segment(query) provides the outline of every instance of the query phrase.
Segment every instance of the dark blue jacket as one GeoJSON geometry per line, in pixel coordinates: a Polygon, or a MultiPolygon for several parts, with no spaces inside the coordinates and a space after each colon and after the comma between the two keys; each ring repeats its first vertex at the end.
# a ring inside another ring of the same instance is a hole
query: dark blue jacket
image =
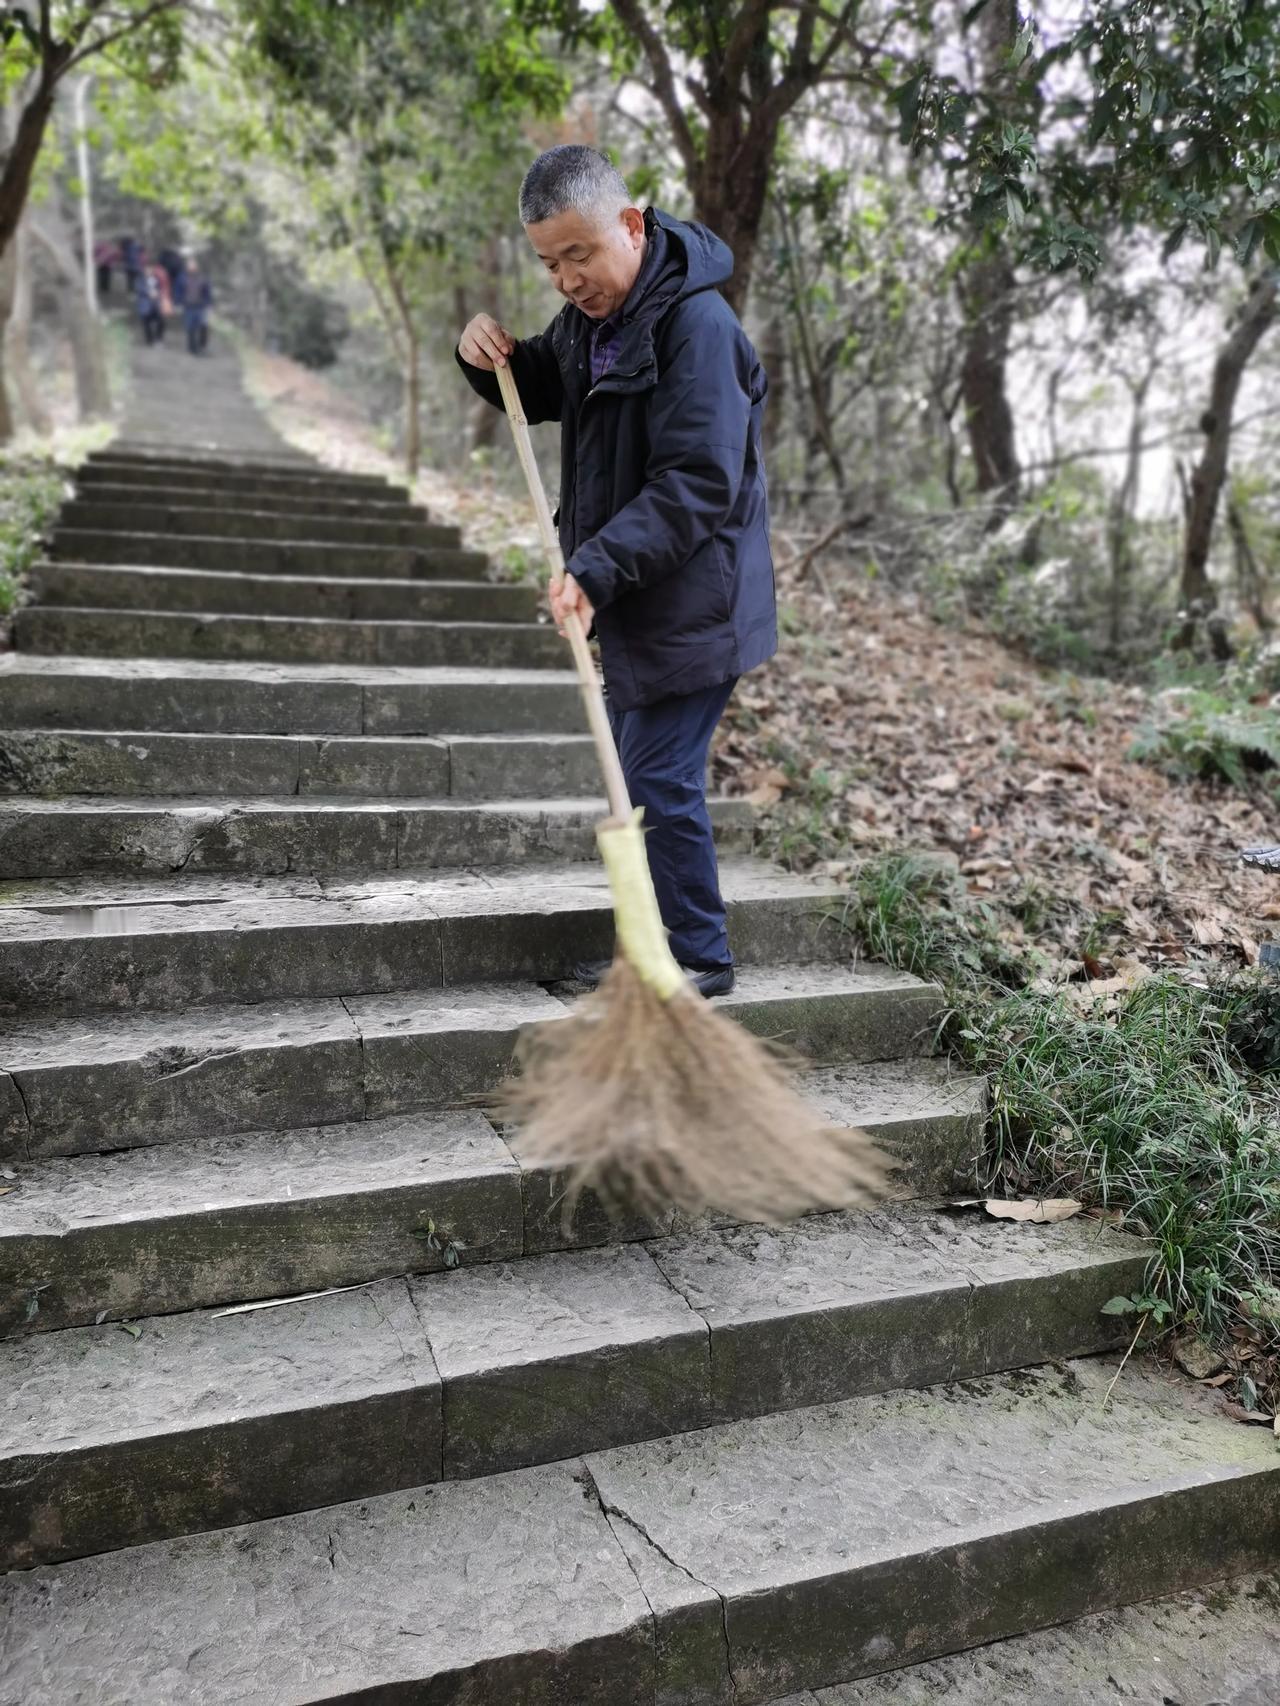
{"type": "MultiPolygon", "coordinates": [[[[751,342],[717,288],[732,273],[732,253],[709,229],[649,208],[645,228],[666,234],[660,265],[645,268],[627,302],[611,368],[593,389],[589,381],[592,320],[568,302],[543,334],[517,341],[511,364],[529,421],[561,421],[560,541],[567,567],[594,606],[603,667],[611,702],[621,711],[716,684],[758,666],[777,650],[777,627],[765,473],[759,448],[767,379],[751,342]]],[[[502,407],[497,379],[457,357],[470,384],[487,402],[502,407]]]]}

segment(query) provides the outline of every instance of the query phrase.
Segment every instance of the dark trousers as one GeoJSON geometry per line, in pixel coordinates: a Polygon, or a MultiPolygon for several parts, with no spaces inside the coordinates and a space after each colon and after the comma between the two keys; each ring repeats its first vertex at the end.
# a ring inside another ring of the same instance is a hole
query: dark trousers
{"type": "Polygon", "coordinates": [[[164,332],[164,321],[161,313],[158,309],[142,316],[142,324],[145,342],[148,346],[163,340],[164,332]]]}
{"type": "Polygon", "coordinates": [[[737,681],[732,680],[692,694],[672,697],[628,711],[616,711],[609,701],[609,716],[632,803],[644,807],[644,825],[649,864],[663,922],[668,929],[673,955],[682,966],[700,970],[732,964],[712,830],[706,803],[706,768],[710,741],[737,681]]]}
{"type": "Polygon", "coordinates": [[[205,312],[200,309],[187,309],[184,316],[189,353],[202,354],[208,344],[208,327],[205,312]]]}

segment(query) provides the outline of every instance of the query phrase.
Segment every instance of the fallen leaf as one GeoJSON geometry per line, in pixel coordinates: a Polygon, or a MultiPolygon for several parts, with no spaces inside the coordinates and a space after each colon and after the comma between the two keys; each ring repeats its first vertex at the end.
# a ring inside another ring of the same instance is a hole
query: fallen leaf
{"type": "Polygon", "coordinates": [[[958,773],[954,771],[947,771],[924,781],[919,786],[930,791],[941,793],[952,793],[958,791],[960,784],[960,779],[958,773]]]}
{"type": "Polygon", "coordinates": [[[985,1205],[988,1214],[996,1218],[1035,1223],[1053,1223],[1065,1220],[1082,1212],[1083,1204],[1075,1199],[1021,1199],[1017,1200],[987,1199],[985,1205]]]}
{"type": "Polygon", "coordinates": [[[1242,1423],[1274,1427],[1277,1418],[1260,1410],[1248,1410],[1244,1406],[1228,1399],[1222,1403],[1221,1409],[1227,1416],[1242,1423]]]}
{"type": "Polygon", "coordinates": [[[782,797],[782,790],[775,786],[765,784],[752,790],[742,797],[751,805],[763,808],[771,806],[779,802],[782,797]]]}

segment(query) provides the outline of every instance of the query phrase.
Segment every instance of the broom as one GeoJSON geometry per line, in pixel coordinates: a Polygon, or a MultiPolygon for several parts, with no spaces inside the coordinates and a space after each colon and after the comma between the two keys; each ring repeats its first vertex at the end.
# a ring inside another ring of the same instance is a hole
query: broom
{"type": "MultiPolygon", "coordinates": [[[[610,816],[596,827],[597,841],[612,892],[616,931],[615,956],[598,989],[578,1002],[566,1019],[529,1028],[517,1053],[521,1071],[499,1090],[499,1105],[518,1127],[518,1149],[532,1163],[566,1173],[566,1215],[583,1190],[591,1190],[610,1207],[627,1203],[655,1222],[672,1211],[694,1217],[713,1210],[742,1220],[783,1221],[808,1211],[866,1204],[890,1194],[890,1161],[864,1133],[828,1124],[792,1087],[790,1062],[719,1011],[696,991],[673,957],[660,916],[643,839],[640,809],[633,810],[581,619],[573,611],[564,624],[603,775],[610,816]]],[[[566,578],[563,560],[510,365],[494,369],[534,507],[553,587],[566,578]]]]}

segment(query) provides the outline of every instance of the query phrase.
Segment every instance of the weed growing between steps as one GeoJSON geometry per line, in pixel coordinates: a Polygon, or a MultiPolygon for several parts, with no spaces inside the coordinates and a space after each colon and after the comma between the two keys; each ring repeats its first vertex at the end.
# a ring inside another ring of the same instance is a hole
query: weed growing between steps
{"type": "Polygon", "coordinates": [[[7,617],[15,609],[25,574],[37,555],[44,532],[50,527],[69,490],[66,473],[48,460],[24,459],[0,460],[0,617],[7,617]]]}
{"type": "Polygon", "coordinates": [[[846,920],[865,954],[942,983],[949,1000],[943,1040],[963,1066],[988,1078],[990,1107],[980,1189],[1019,1195],[1074,1196],[1151,1240],[1155,1247],[1143,1296],[1115,1302],[1114,1312],[1131,1314],[1145,1339],[1173,1339],[1181,1359],[1216,1381],[1222,1373],[1240,1411],[1271,1417],[1280,1407],[1280,981],[1255,972],[1198,976],[1166,970],[1064,987],[1046,985],[1040,952],[1011,944],[1008,923],[992,905],[972,901],[953,869],[934,860],[888,855],[865,864],[854,874],[846,920]]]}

